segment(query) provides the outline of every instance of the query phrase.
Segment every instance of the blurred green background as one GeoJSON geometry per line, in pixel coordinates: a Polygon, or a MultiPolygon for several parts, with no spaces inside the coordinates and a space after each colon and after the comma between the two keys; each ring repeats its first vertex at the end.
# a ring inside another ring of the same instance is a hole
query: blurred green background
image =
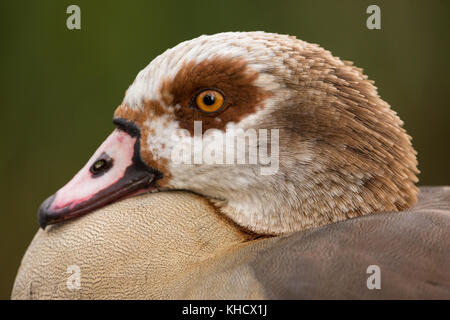
{"type": "Polygon", "coordinates": [[[9,1],[1,1],[1,132],[2,150],[0,160],[1,187],[0,242],[0,298],[8,299],[20,260],[37,229],[36,211],[42,201],[69,180],[84,164],[96,148],[113,128],[111,121],[113,112],[137,73],[159,54],[183,40],[224,31],[246,31],[261,30],[294,35],[303,40],[319,44],[345,60],[351,60],[376,82],[380,95],[400,114],[419,154],[420,185],[450,185],[450,106],[448,94],[450,86],[450,42],[449,38],[450,2],[446,1],[237,1],[60,1],[9,1]],[[70,31],[66,27],[66,7],[75,3],[81,7],[81,30],[70,31]],[[366,9],[371,3],[381,6],[381,30],[367,30],[366,25],[366,9]]]}

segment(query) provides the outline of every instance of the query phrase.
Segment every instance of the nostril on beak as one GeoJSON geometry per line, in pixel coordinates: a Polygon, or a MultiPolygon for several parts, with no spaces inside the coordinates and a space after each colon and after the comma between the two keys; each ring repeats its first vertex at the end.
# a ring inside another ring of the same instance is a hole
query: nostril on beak
{"type": "Polygon", "coordinates": [[[38,222],[41,228],[44,230],[48,223],[51,218],[50,206],[51,206],[56,195],[52,195],[43,202],[40,207],[38,211],[38,222]]]}
{"type": "Polygon", "coordinates": [[[113,160],[108,154],[104,153],[102,153],[98,159],[94,162],[90,168],[90,172],[91,172],[93,177],[98,177],[102,175],[108,171],[112,166],[113,164],[113,160]]]}

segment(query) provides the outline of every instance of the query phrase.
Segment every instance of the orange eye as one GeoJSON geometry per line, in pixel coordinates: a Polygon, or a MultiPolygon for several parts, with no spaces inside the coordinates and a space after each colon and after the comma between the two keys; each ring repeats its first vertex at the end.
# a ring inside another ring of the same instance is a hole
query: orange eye
{"type": "Polygon", "coordinates": [[[224,104],[224,96],[219,92],[215,90],[204,90],[197,95],[195,99],[196,104],[198,108],[202,111],[209,113],[215,112],[222,108],[224,104]]]}

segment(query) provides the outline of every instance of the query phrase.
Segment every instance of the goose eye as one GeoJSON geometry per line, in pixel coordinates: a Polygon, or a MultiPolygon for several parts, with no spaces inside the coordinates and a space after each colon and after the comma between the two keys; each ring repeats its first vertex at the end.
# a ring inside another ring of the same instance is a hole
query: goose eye
{"type": "Polygon", "coordinates": [[[201,92],[196,96],[195,101],[197,108],[204,112],[209,113],[215,112],[221,109],[224,105],[224,96],[219,91],[213,90],[205,90],[201,92]]]}

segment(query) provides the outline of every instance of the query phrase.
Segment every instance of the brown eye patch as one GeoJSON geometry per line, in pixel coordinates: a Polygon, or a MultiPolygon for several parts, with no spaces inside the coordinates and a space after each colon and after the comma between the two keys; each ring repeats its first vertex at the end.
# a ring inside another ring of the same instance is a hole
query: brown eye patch
{"type": "Polygon", "coordinates": [[[254,84],[259,74],[255,71],[248,67],[245,59],[240,59],[217,56],[209,59],[204,60],[198,63],[194,61],[184,64],[173,79],[164,81],[161,87],[161,93],[165,104],[174,106],[179,104],[180,108],[175,111],[177,120],[182,128],[187,129],[193,135],[194,121],[202,121],[202,126],[203,132],[211,128],[224,130],[227,123],[232,122],[238,122],[246,116],[254,112],[271,93],[259,87],[254,84]],[[192,100],[196,98],[196,94],[213,87],[216,91],[221,93],[226,100],[226,107],[215,114],[209,114],[197,108],[192,108],[192,100]]]}

